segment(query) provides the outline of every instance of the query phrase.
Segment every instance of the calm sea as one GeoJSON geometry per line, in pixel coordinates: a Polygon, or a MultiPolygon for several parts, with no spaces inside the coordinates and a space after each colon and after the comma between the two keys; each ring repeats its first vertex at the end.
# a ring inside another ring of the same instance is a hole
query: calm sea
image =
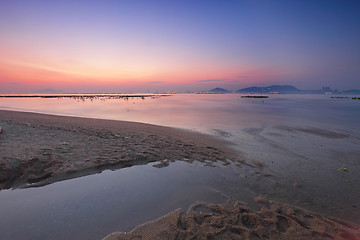
{"type": "Polygon", "coordinates": [[[165,168],[155,169],[151,165],[134,167],[56,183],[41,188],[0,191],[0,232],[8,239],[60,239],[66,238],[91,239],[98,239],[113,231],[129,231],[136,225],[160,216],[179,207],[185,208],[197,200],[213,202],[223,202],[229,197],[237,199],[253,204],[253,197],[260,195],[273,200],[291,204],[326,215],[360,223],[360,190],[358,192],[360,167],[360,100],[348,98],[332,98],[328,95],[269,95],[269,98],[243,98],[237,94],[200,95],[190,94],[154,98],[100,99],[36,98],[0,98],[0,109],[34,112],[73,116],[133,121],[167,126],[205,133],[229,141],[250,164],[259,161],[263,163],[260,168],[247,166],[239,167],[232,165],[228,166],[206,167],[200,164],[174,163],[165,168]]]}

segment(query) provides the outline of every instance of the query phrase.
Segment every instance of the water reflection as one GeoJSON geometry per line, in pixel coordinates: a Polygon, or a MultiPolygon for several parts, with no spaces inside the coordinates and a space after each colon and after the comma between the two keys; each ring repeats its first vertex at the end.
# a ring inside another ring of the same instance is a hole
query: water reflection
{"type": "Polygon", "coordinates": [[[144,99],[140,96],[116,95],[114,99],[111,94],[103,102],[98,95],[88,95],[86,98],[75,96],[57,98],[0,98],[0,109],[6,109],[63,115],[133,121],[183,128],[209,133],[214,129],[221,129],[226,128],[227,132],[233,132],[239,129],[286,123],[342,128],[349,126],[358,131],[357,123],[360,119],[360,107],[358,101],[343,101],[324,95],[273,95],[265,99],[251,99],[243,98],[238,94],[221,94],[215,95],[178,94],[166,97],[162,95],[150,95],[144,99]],[[125,101],[117,101],[120,99],[125,101]]]}
{"type": "Polygon", "coordinates": [[[4,239],[99,239],[114,231],[129,231],[137,225],[161,216],[178,208],[186,209],[197,200],[219,203],[223,202],[229,197],[217,188],[222,185],[230,183],[229,179],[238,177],[230,167],[215,168],[181,162],[176,162],[165,168],[157,169],[150,165],[127,168],[115,171],[106,171],[100,174],[55,183],[44,187],[18,190],[6,190],[0,192],[0,210],[1,214],[0,223],[0,230],[4,239]]]}
{"type": "Polygon", "coordinates": [[[34,238],[64,238],[74,234],[74,238],[83,238],[78,233],[82,233],[101,237],[113,231],[129,230],[135,225],[162,215],[177,207],[185,207],[200,199],[212,201],[222,201],[227,195],[250,203],[253,196],[261,194],[270,199],[291,204],[327,215],[341,218],[360,223],[360,192],[356,190],[360,184],[357,173],[360,172],[360,162],[358,161],[360,140],[360,108],[359,101],[345,98],[334,98],[324,95],[272,95],[268,98],[243,98],[237,94],[226,94],[222,95],[176,95],[158,98],[130,98],[125,101],[110,98],[105,101],[75,101],[69,98],[36,98],[20,99],[0,98],[0,108],[64,115],[133,121],[155,124],[203,132],[230,141],[237,150],[241,151],[249,163],[256,161],[263,162],[260,168],[245,166],[238,168],[207,168],[178,163],[162,169],[156,169],[149,166],[126,169],[54,184],[43,188],[0,192],[1,212],[5,213],[0,221],[1,231],[8,237],[32,232],[34,238]],[[342,167],[349,170],[346,172],[337,170],[342,167]],[[62,226],[63,231],[59,232],[57,225],[62,226]]]}

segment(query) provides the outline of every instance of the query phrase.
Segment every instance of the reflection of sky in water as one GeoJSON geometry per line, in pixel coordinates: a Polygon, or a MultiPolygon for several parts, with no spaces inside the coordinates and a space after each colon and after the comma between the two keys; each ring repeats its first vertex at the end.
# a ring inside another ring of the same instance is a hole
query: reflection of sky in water
{"type": "Polygon", "coordinates": [[[20,240],[29,233],[36,238],[64,238],[72,234],[72,238],[102,237],[106,234],[118,230],[129,230],[135,225],[162,215],[178,207],[186,207],[196,200],[222,201],[224,197],[221,193],[249,202],[252,197],[260,193],[273,200],[292,204],[325,214],[340,217],[359,222],[360,208],[360,192],[354,190],[358,188],[359,182],[357,174],[360,170],[360,164],[358,160],[360,140],[360,101],[349,99],[333,99],[326,95],[272,95],[267,99],[245,99],[236,94],[224,95],[175,95],[170,97],[123,100],[119,99],[78,101],[71,99],[12,99],[0,98],[0,109],[9,109],[57,114],[142,122],[199,131],[217,136],[233,142],[236,148],[242,151],[248,162],[258,160],[264,162],[264,167],[260,169],[248,167],[239,169],[199,167],[183,163],[176,163],[162,169],[158,169],[148,166],[139,166],[112,172],[107,171],[101,174],[53,184],[43,188],[0,192],[1,211],[0,232],[12,239],[18,235],[20,240]],[[331,132],[338,132],[349,136],[344,138],[325,137],[316,131],[321,129],[331,136],[331,132]],[[349,169],[348,173],[336,171],[342,165],[349,169]],[[263,172],[270,173],[270,177],[261,176],[263,172]]]}
{"type": "Polygon", "coordinates": [[[166,168],[156,169],[150,165],[144,166],[136,166],[115,171],[108,171],[98,174],[56,183],[38,188],[0,191],[0,210],[1,214],[0,223],[0,230],[4,239],[100,239],[111,232],[120,230],[128,231],[137,225],[161,216],[180,207],[186,209],[197,200],[202,200],[217,203],[223,203],[227,198],[217,190],[226,180],[228,184],[238,177],[230,167],[222,168],[206,167],[177,161],[166,168]]]}
{"type": "Polygon", "coordinates": [[[240,128],[255,127],[286,123],[305,125],[311,125],[336,126],[341,129],[345,127],[357,127],[360,117],[360,101],[348,99],[332,99],[327,95],[272,95],[267,99],[242,99],[239,94],[199,95],[192,95],[176,95],[154,99],[129,98],[128,102],[123,99],[93,100],[79,101],[72,99],[46,99],[38,98],[14,99],[4,98],[0,99],[0,108],[27,111],[66,115],[93,117],[97,118],[121,120],[142,122],[201,131],[210,133],[212,129],[225,128],[229,131],[235,131],[240,128]]]}

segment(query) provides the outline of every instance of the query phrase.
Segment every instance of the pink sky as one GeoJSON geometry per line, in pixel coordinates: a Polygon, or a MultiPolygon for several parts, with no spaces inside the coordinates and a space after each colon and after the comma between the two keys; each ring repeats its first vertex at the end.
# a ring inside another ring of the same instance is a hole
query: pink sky
{"type": "Polygon", "coordinates": [[[66,92],[129,92],[207,90],[214,87],[223,87],[233,91],[244,87],[277,84],[290,84],[303,89],[316,89],[326,86],[343,89],[350,88],[360,88],[359,47],[360,38],[358,4],[349,5],[335,4],[320,5],[316,3],[291,3],[284,1],[274,5],[270,2],[236,1],[185,2],[109,1],[28,1],[0,1],[0,93],[18,93],[35,92],[42,89],[54,89],[66,92]]]}

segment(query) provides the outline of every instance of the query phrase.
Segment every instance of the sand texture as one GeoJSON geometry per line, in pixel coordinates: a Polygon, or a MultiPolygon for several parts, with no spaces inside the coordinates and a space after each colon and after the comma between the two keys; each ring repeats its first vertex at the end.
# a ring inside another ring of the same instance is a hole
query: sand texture
{"type": "Polygon", "coordinates": [[[287,205],[271,202],[264,203],[260,211],[253,210],[244,203],[237,201],[234,203],[221,205],[202,203],[197,203],[191,206],[185,215],[180,209],[174,211],[159,219],[139,226],[129,233],[116,232],[111,234],[104,238],[104,240],[125,240],[136,239],[140,240],[161,239],[219,239],[223,240],[232,239],[293,239],[302,240],[317,239],[335,239],[339,240],[360,239],[360,226],[340,220],[327,218],[320,215],[287,205]]]}
{"type": "Polygon", "coordinates": [[[163,161],[156,167],[163,167],[176,160],[189,161],[223,161],[225,165],[229,158],[233,161],[240,161],[236,153],[227,147],[227,143],[204,135],[171,128],[139,123],[120,121],[58,116],[0,110],[0,189],[5,189],[19,187],[40,186],[58,181],[100,172],[105,169],[117,169],[157,161],[163,161]]]}

